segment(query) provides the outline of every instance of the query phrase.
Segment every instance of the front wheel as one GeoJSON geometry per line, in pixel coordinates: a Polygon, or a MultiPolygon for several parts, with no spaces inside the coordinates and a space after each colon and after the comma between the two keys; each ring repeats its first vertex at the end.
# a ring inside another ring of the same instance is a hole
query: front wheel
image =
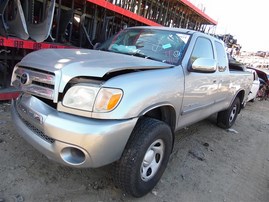
{"type": "Polygon", "coordinates": [[[126,147],[120,160],[115,163],[115,167],[114,180],[118,186],[129,194],[135,197],[140,197],[146,194],[151,191],[158,182],[162,175],[167,165],[172,149],[172,145],[173,139],[171,130],[169,126],[163,122],[152,118],[144,117],[140,118],[133,131],[130,139],[126,147]]]}
{"type": "Polygon", "coordinates": [[[236,119],[240,109],[240,99],[237,97],[236,97],[231,106],[226,110],[219,112],[217,118],[217,125],[222,128],[227,129],[231,127],[234,123],[236,119]]]}

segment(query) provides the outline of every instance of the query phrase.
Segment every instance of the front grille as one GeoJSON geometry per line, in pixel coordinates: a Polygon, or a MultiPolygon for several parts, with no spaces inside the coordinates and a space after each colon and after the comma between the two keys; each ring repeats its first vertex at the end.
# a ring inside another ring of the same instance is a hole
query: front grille
{"type": "Polygon", "coordinates": [[[45,87],[50,89],[54,89],[54,85],[43,83],[35,81],[32,82],[32,83],[39,86],[45,87]]]}
{"type": "Polygon", "coordinates": [[[52,138],[46,135],[40,130],[33,125],[22,117],[18,112],[17,113],[20,118],[29,129],[35,134],[47,142],[51,144],[55,142],[55,139],[52,138]]]}
{"type": "Polygon", "coordinates": [[[55,74],[41,70],[28,67],[15,66],[16,69],[12,78],[12,85],[19,88],[22,91],[29,93],[33,95],[51,100],[57,99],[57,95],[56,97],[54,93],[55,81],[55,74]]]}

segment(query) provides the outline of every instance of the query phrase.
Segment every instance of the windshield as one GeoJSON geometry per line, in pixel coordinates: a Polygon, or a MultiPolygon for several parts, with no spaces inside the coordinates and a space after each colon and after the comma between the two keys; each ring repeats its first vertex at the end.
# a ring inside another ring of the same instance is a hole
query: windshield
{"type": "Polygon", "coordinates": [[[163,62],[175,65],[179,62],[182,57],[184,50],[189,39],[190,35],[185,34],[177,32],[153,29],[140,29],[136,28],[134,29],[126,29],[122,31],[107,43],[106,41],[106,48],[101,48],[101,50],[106,50],[119,53],[132,55],[145,58],[163,62]]]}

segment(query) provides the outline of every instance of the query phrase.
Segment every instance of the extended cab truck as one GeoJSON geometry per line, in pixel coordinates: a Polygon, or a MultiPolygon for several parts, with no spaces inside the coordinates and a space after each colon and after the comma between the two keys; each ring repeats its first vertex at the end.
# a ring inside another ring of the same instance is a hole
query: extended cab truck
{"type": "Polygon", "coordinates": [[[242,105],[246,100],[250,90],[252,75],[242,71],[229,71],[227,58],[223,44],[220,40],[199,32],[174,28],[152,27],[136,27],[126,29],[110,40],[100,46],[100,50],[73,49],[69,50],[43,50],[31,53],[15,66],[12,78],[12,85],[21,89],[22,93],[18,99],[13,101],[12,108],[12,115],[17,132],[37,149],[51,159],[66,165],[76,167],[99,167],[114,162],[115,169],[114,178],[119,187],[135,197],[143,196],[154,187],[161,177],[167,165],[173,146],[175,132],[181,128],[203,119],[217,112],[217,124],[223,128],[228,128],[233,125],[242,105]]]}

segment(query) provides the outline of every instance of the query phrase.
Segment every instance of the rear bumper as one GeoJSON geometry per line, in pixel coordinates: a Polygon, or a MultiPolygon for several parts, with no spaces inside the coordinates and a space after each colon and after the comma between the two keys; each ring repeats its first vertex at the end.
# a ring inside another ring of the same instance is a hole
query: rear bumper
{"type": "Polygon", "coordinates": [[[120,158],[131,133],[137,121],[137,118],[125,120],[99,120],[81,117],[63,113],[57,111],[33,96],[24,95],[12,102],[11,112],[15,127],[18,133],[26,140],[38,150],[49,158],[63,164],[75,167],[99,167],[114,162],[120,158]]]}

